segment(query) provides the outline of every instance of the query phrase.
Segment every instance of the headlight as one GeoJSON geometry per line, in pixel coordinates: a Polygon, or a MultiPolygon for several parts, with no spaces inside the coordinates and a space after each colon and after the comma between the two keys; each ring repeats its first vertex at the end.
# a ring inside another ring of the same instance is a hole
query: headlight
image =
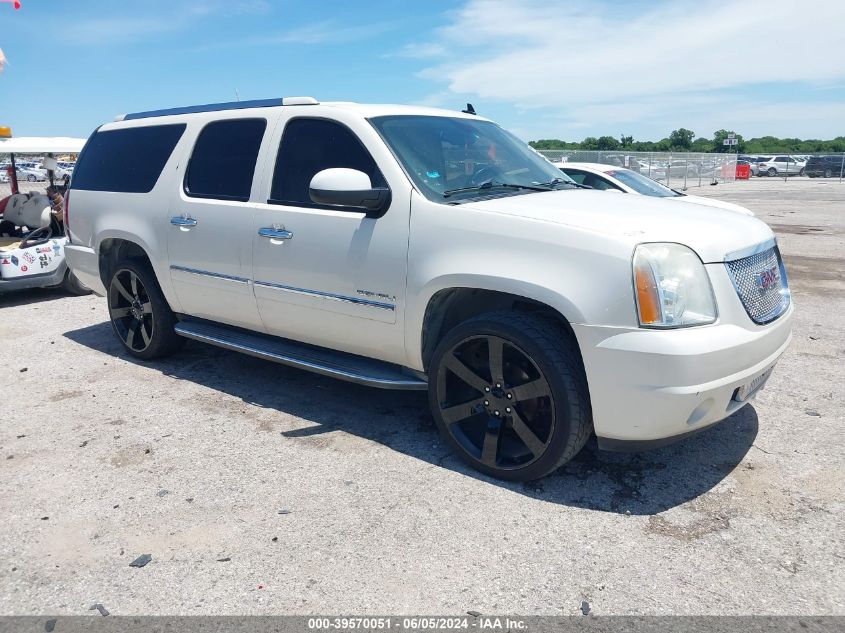
{"type": "Polygon", "coordinates": [[[716,306],[709,278],[702,262],[695,252],[683,245],[672,243],[650,243],[638,245],[634,253],[633,268],[636,300],[640,325],[644,327],[673,328],[713,323],[716,319],[716,306]]]}

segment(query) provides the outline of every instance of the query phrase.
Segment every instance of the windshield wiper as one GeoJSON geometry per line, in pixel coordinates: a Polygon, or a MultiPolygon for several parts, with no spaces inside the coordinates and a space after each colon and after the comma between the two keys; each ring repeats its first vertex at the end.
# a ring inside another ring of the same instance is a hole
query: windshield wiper
{"type": "Polygon", "coordinates": [[[483,191],[495,188],[524,189],[538,191],[546,191],[549,189],[544,186],[526,185],[511,183],[494,182],[490,180],[475,186],[452,189],[444,191],[442,195],[445,198],[455,194],[469,192],[483,191]]]}
{"type": "Polygon", "coordinates": [[[586,185],[580,184],[574,181],[561,178],[556,178],[551,181],[544,183],[539,183],[540,186],[544,186],[550,188],[554,187],[555,185],[562,184],[578,188],[589,189],[593,189],[593,187],[586,185]]]}

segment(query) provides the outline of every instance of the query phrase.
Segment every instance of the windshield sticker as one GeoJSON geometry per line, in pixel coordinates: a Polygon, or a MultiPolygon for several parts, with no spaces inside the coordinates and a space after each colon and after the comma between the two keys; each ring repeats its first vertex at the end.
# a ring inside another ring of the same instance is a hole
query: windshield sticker
{"type": "Polygon", "coordinates": [[[439,178],[441,174],[437,171],[429,171],[425,174],[430,178],[439,178]]]}

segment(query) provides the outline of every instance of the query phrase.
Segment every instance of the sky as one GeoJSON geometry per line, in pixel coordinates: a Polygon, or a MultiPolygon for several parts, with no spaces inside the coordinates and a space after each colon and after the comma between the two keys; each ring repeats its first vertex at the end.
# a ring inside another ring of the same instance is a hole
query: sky
{"type": "Polygon", "coordinates": [[[51,135],[87,137],[95,127],[121,113],[202,103],[302,95],[324,100],[414,104],[459,109],[472,102],[479,114],[492,118],[524,139],[557,138],[571,141],[599,135],[631,135],[637,140],[658,140],[681,126],[707,138],[717,129],[735,130],[747,138],[766,135],[827,139],[845,134],[845,1],[744,0],[737,2],[702,0],[569,0],[336,1],[238,0],[23,0],[20,11],[0,2],[0,46],[9,62],[0,75],[0,125],[11,125],[16,136],[51,135]]]}

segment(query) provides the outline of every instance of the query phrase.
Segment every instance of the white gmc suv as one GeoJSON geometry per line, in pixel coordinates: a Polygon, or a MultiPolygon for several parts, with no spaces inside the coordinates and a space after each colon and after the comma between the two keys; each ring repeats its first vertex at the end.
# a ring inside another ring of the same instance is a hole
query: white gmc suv
{"type": "Polygon", "coordinates": [[[783,264],[772,231],[761,221],[729,211],[659,199],[584,190],[522,142],[489,120],[470,114],[414,107],[319,102],[307,96],[192,107],[124,115],[94,131],[79,159],[65,207],[71,243],[66,248],[68,264],[82,282],[106,297],[113,329],[128,354],[146,360],[172,353],[188,338],[374,387],[428,390],[431,411],[447,442],[476,469],[502,479],[525,480],[543,477],[574,456],[594,431],[601,449],[636,450],[662,445],[710,426],[744,406],[764,384],[791,339],[792,306],[783,264]]]}

